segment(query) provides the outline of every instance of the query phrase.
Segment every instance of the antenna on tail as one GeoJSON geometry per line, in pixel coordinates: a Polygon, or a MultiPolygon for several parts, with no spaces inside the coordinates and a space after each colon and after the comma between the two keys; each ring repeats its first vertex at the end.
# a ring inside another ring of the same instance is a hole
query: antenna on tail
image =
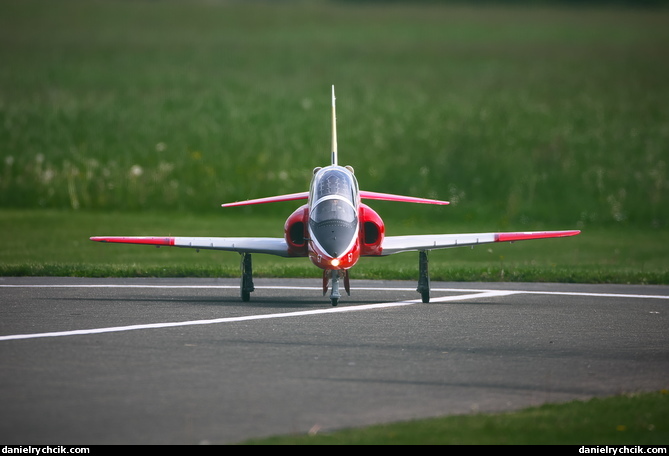
{"type": "Polygon", "coordinates": [[[336,125],[335,102],[335,94],[334,85],[332,85],[332,158],[331,156],[332,165],[338,165],[337,141],[336,130],[336,125]]]}

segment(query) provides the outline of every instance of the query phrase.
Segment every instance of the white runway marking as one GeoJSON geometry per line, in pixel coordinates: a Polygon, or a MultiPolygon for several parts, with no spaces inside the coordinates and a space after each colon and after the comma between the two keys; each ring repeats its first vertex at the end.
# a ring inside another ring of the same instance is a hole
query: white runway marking
{"type": "MultiPolygon", "coordinates": [[[[353,306],[335,307],[314,310],[291,312],[233,317],[203,320],[197,320],[178,322],[171,322],[123,326],[54,332],[0,336],[0,341],[11,340],[82,335],[129,331],[135,330],[165,328],[186,326],[216,324],[256,320],[282,318],[334,313],[352,312],[393,307],[413,305],[423,301],[419,299],[414,300],[353,306]]],[[[457,300],[463,300],[494,296],[502,296],[514,293],[505,291],[492,291],[463,295],[434,298],[430,302],[443,302],[457,300]]]]}
{"type": "MultiPolygon", "coordinates": [[[[303,311],[221,318],[205,320],[196,320],[177,322],[168,322],[64,331],[0,336],[0,341],[95,334],[188,326],[230,323],[244,321],[297,317],[313,315],[361,311],[412,305],[423,302],[419,299],[412,300],[362,305],[355,305],[303,311]]],[[[499,290],[444,288],[434,288],[432,292],[462,292],[471,294],[466,294],[431,298],[431,303],[468,300],[480,298],[506,296],[516,294],[534,294],[634,298],[669,299],[667,295],[610,294],[604,293],[570,292],[534,291],[518,290],[499,290]]],[[[124,284],[52,285],[29,284],[25,285],[8,285],[2,284],[0,288],[154,288],[177,289],[238,289],[236,285],[128,285],[124,284]]],[[[356,290],[367,291],[416,291],[412,288],[394,288],[360,287],[356,290]]],[[[257,286],[256,289],[271,289],[320,290],[320,287],[299,287],[257,286]]]]}
{"type": "MultiPolygon", "coordinates": [[[[56,284],[52,285],[42,284],[0,284],[0,288],[134,288],[179,289],[239,289],[239,285],[143,285],[121,284],[56,284]]],[[[518,290],[503,290],[481,289],[453,288],[432,288],[432,292],[472,292],[476,293],[489,292],[496,293],[503,292],[513,294],[531,294],[577,296],[606,297],[634,298],[647,299],[669,299],[669,295],[652,295],[605,293],[540,291],[518,290]]],[[[255,286],[256,289],[280,289],[303,290],[320,290],[323,288],[317,286],[311,287],[302,286],[296,287],[292,286],[255,286]]],[[[415,288],[373,287],[356,287],[355,290],[368,291],[416,291],[415,288]]]]}

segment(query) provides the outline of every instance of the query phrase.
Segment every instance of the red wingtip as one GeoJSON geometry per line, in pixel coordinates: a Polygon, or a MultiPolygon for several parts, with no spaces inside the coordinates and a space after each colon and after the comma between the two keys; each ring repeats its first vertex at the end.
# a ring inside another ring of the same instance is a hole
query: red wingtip
{"type": "Polygon", "coordinates": [[[534,232],[525,232],[503,233],[496,234],[496,242],[510,242],[523,240],[540,239],[572,236],[580,234],[580,230],[567,230],[565,231],[556,231],[534,232]]]}
{"type": "Polygon", "coordinates": [[[111,236],[97,236],[89,238],[92,241],[100,242],[119,243],[152,245],[165,246],[173,246],[176,238],[170,237],[137,237],[111,236]]]}

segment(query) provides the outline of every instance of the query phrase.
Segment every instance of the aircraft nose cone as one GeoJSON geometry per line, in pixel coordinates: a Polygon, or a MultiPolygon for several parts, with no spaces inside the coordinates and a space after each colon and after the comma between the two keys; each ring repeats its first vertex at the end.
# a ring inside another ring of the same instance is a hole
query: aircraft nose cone
{"type": "Polygon", "coordinates": [[[350,244],[352,240],[354,232],[349,226],[333,225],[321,227],[314,232],[318,242],[328,255],[333,258],[337,258],[341,255],[345,253],[346,249],[350,244]]]}

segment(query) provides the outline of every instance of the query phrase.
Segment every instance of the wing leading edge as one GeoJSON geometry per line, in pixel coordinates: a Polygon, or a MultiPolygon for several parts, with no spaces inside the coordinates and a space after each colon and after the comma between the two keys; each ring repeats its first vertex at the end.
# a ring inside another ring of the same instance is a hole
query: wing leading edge
{"type": "MultiPolygon", "coordinates": [[[[402,202],[443,205],[448,205],[450,202],[439,200],[422,198],[407,196],[384,193],[365,191],[363,190],[359,192],[361,199],[380,200],[402,202]]],[[[250,205],[306,199],[309,197],[309,192],[299,192],[295,193],[268,197],[222,204],[222,207],[232,207],[250,205]]]]}
{"type": "Polygon", "coordinates": [[[218,237],[145,237],[111,236],[97,236],[89,238],[90,240],[100,242],[151,245],[158,246],[169,246],[187,248],[219,250],[243,253],[257,253],[270,254],[285,257],[289,257],[288,246],[284,238],[271,238],[267,237],[263,238],[237,237],[224,238],[218,237]]]}
{"type": "Polygon", "coordinates": [[[486,233],[448,234],[426,235],[386,236],[381,246],[381,255],[385,256],[397,253],[412,251],[422,251],[500,242],[512,242],[526,240],[564,237],[573,236],[579,234],[580,230],[568,230],[564,231],[520,232],[486,233]]]}

